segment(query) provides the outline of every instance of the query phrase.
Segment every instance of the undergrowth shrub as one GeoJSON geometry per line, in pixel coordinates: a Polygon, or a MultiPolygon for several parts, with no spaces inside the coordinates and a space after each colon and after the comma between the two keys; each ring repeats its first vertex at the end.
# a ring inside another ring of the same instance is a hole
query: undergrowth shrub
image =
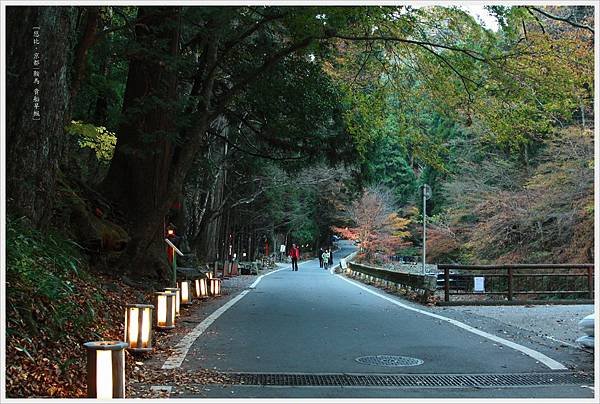
{"type": "Polygon", "coordinates": [[[32,229],[26,220],[8,216],[6,230],[7,265],[6,280],[6,395],[12,398],[35,397],[86,397],[86,380],[80,376],[85,373],[85,350],[82,346],[83,342],[95,340],[114,340],[123,338],[124,328],[123,320],[124,306],[130,298],[137,302],[146,303],[151,300],[151,295],[145,296],[136,289],[126,285],[116,277],[89,271],[87,259],[78,245],[68,239],[65,234],[53,229],[42,232],[32,229]]]}
{"type": "MultiPolygon", "coordinates": [[[[52,230],[42,233],[28,226],[25,220],[7,217],[6,240],[7,262],[7,308],[18,314],[18,316],[8,316],[7,332],[20,327],[16,323],[21,322],[32,332],[36,334],[43,330],[52,334],[54,338],[60,338],[71,328],[84,326],[92,321],[95,313],[91,302],[73,300],[72,295],[78,295],[76,280],[89,280],[90,276],[85,268],[84,262],[77,245],[58,232],[52,230]]],[[[100,295],[95,295],[96,299],[101,299],[100,295]]]]}

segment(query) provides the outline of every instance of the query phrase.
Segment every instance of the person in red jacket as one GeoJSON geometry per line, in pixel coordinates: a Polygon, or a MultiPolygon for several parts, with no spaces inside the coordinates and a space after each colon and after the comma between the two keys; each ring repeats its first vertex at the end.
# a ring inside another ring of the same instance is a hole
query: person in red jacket
{"type": "Polygon", "coordinates": [[[291,259],[292,263],[292,271],[298,271],[298,260],[300,256],[300,252],[298,246],[297,248],[296,244],[292,244],[292,246],[289,252],[289,255],[291,259]]]}

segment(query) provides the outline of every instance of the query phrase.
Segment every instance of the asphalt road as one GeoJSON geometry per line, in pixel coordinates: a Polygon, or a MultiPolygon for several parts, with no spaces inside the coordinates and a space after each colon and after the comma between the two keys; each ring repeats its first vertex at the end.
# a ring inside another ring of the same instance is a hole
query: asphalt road
{"type": "MultiPolygon", "coordinates": [[[[182,367],[190,369],[201,367],[227,372],[253,373],[310,374],[466,374],[545,373],[553,371],[538,360],[516,350],[438,319],[400,307],[344,280],[338,276],[319,268],[317,260],[302,262],[297,273],[288,267],[263,277],[256,287],[217,319],[192,345],[182,367]],[[391,355],[418,359],[421,365],[394,367],[360,363],[357,357],[391,355]]],[[[230,386],[225,388],[206,385],[202,390],[202,397],[468,397],[594,397],[591,388],[576,386],[553,386],[478,389],[470,388],[426,388],[354,387],[298,387],[230,386]]],[[[355,248],[349,243],[342,243],[342,249],[335,254],[336,263],[355,248]]],[[[198,396],[197,393],[181,392],[180,397],[198,396]]]]}

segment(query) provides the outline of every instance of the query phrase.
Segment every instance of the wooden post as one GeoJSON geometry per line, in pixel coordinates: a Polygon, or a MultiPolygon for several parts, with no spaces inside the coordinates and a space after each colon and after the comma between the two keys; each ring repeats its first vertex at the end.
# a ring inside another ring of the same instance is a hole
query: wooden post
{"type": "Polygon", "coordinates": [[[96,398],[97,394],[96,387],[96,350],[87,350],[87,391],[88,397],[92,398],[96,398]]]}
{"type": "Polygon", "coordinates": [[[449,298],[449,270],[450,269],[446,268],[444,270],[444,299],[447,303],[450,299],[449,298]]]}
{"type": "Polygon", "coordinates": [[[593,299],[594,298],[593,291],[593,266],[592,268],[591,266],[587,268],[587,272],[588,288],[589,293],[588,295],[589,299],[593,299]]]}
{"type": "Polygon", "coordinates": [[[177,270],[176,255],[177,255],[174,249],[173,250],[173,256],[172,260],[173,268],[173,280],[172,278],[173,287],[177,287],[177,270]]]}
{"type": "Polygon", "coordinates": [[[113,372],[112,377],[113,381],[113,398],[125,398],[125,354],[123,349],[119,350],[113,350],[112,352],[113,372]]]}
{"type": "Polygon", "coordinates": [[[509,267],[508,269],[507,267],[508,279],[508,299],[510,302],[513,298],[513,269],[509,267]]]}

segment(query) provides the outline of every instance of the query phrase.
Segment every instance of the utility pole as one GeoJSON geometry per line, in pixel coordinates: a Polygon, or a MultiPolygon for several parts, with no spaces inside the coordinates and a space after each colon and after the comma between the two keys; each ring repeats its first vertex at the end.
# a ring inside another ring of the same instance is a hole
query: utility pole
{"type": "Polygon", "coordinates": [[[426,184],[421,185],[421,190],[423,201],[423,236],[422,259],[422,271],[423,275],[425,274],[426,256],[426,216],[427,218],[426,211],[426,201],[431,198],[431,188],[426,184]]]}

